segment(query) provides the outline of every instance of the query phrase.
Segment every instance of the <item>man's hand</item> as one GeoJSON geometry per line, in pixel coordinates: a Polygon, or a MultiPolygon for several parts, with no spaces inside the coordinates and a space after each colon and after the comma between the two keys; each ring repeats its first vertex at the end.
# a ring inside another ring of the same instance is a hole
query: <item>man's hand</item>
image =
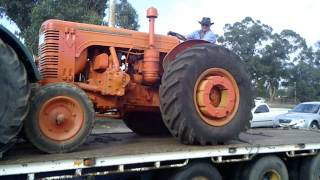
{"type": "Polygon", "coordinates": [[[168,35],[175,36],[178,34],[176,32],[170,31],[166,34],[168,35]]]}
{"type": "Polygon", "coordinates": [[[183,41],[186,41],[188,39],[186,37],[180,34],[175,32],[170,31],[166,34],[169,35],[174,36],[183,41]]]}

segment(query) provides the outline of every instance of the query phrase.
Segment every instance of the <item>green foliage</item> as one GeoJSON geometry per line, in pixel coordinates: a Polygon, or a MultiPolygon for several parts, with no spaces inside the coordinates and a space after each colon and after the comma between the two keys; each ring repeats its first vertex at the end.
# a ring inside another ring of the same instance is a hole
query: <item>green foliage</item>
{"type": "MultiPolygon", "coordinates": [[[[106,9],[108,0],[20,0],[22,1],[14,0],[0,0],[0,14],[6,15],[20,28],[21,32],[19,35],[25,40],[26,44],[32,51],[35,55],[37,53],[38,37],[38,33],[41,25],[45,20],[52,19],[57,19],[69,21],[93,24],[102,24],[106,9]]],[[[116,17],[121,20],[121,21],[116,24],[120,27],[128,27],[131,29],[138,29],[138,17],[136,12],[129,3],[125,1],[121,1],[117,6],[119,7],[119,12],[116,17]]]]}
{"type": "Polygon", "coordinates": [[[224,28],[225,32],[223,36],[219,37],[218,42],[232,50],[240,56],[242,60],[246,62],[248,69],[252,75],[253,85],[256,89],[255,96],[269,97],[271,101],[278,95],[289,96],[294,99],[295,94],[300,101],[307,101],[320,99],[320,42],[317,43],[318,48],[315,52],[311,47],[307,46],[305,39],[295,32],[291,30],[284,30],[279,33],[273,33],[273,30],[270,26],[263,24],[259,21],[254,21],[251,17],[246,17],[245,19],[232,25],[226,24],[224,28]],[[278,89],[283,86],[282,90],[278,89]]]}
{"type": "Polygon", "coordinates": [[[119,2],[116,6],[116,26],[125,28],[127,29],[136,30],[139,28],[138,21],[138,15],[135,10],[131,5],[131,4],[126,1],[128,0],[120,0],[120,4],[119,2]]]}
{"type": "Polygon", "coordinates": [[[301,101],[311,101],[320,100],[320,90],[319,92],[320,86],[320,73],[319,68],[316,67],[311,64],[307,63],[303,61],[299,61],[298,64],[288,69],[288,73],[291,75],[289,81],[290,82],[294,84],[295,82],[296,84],[297,98],[301,101]]]}

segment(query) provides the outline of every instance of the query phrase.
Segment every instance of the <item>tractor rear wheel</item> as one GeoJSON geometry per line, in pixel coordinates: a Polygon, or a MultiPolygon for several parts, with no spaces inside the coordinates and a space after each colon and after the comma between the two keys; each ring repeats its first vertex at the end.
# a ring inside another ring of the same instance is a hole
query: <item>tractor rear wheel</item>
{"type": "Polygon", "coordinates": [[[72,151],[82,144],[90,133],[94,124],[95,114],[92,102],[90,100],[85,93],[85,92],[75,86],[65,83],[54,83],[38,88],[37,91],[31,100],[31,109],[24,125],[25,135],[32,144],[42,151],[49,153],[60,153],[72,151]]]}
{"type": "Polygon", "coordinates": [[[22,126],[22,123],[26,116],[29,110],[29,106],[28,102],[30,94],[30,88],[25,67],[23,65],[19,60],[15,52],[0,39],[0,82],[1,91],[0,96],[0,153],[5,151],[13,143],[17,136],[22,126]]]}
{"type": "Polygon", "coordinates": [[[164,123],[161,117],[161,113],[155,112],[129,112],[124,115],[124,116],[123,120],[127,127],[137,134],[143,136],[148,136],[152,135],[156,136],[158,135],[162,136],[165,135],[169,135],[170,133],[164,123]]]}
{"type": "Polygon", "coordinates": [[[253,103],[249,75],[241,61],[240,58],[225,48],[211,44],[201,44],[183,51],[174,61],[170,62],[164,72],[160,89],[160,107],[164,121],[171,133],[179,138],[182,143],[189,144],[214,144],[227,141],[235,137],[249,125],[249,121],[252,117],[251,110],[253,103]]]}

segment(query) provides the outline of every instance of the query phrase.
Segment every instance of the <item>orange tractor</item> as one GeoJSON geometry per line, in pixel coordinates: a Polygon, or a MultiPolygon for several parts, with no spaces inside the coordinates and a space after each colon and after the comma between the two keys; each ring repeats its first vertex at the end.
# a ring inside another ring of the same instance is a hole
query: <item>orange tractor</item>
{"type": "Polygon", "coordinates": [[[122,119],[129,128],[139,135],[161,135],[170,133],[186,144],[214,144],[226,141],[237,136],[247,125],[251,116],[250,110],[252,101],[249,76],[239,58],[227,49],[201,40],[193,40],[180,42],[179,38],[173,36],[155,35],[154,26],[157,10],[151,7],[146,11],[149,19],[149,34],[130,30],[55,20],[48,20],[42,24],[39,37],[39,61],[38,65],[42,78],[39,82],[40,86],[33,91],[30,106],[29,114],[24,123],[24,131],[31,143],[41,150],[49,153],[64,152],[73,150],[83,143],[93,127],[96,114],[122,119]]]}

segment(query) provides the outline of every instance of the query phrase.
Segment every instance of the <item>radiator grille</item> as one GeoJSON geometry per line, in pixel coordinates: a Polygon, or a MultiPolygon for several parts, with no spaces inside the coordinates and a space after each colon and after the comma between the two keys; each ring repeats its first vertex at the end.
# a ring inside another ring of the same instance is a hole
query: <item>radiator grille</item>
{"type": "Polygon", "coordinates": [[[40,58],[39,66],[40,72],[42,76],[44,79],[49,78],[57,78],[58,76],[58,62],[59,56],[58,58],[59,52],[59,31],[52,30],[48,30],[44,32],[44,43],[39,46],[40,58]]]}

